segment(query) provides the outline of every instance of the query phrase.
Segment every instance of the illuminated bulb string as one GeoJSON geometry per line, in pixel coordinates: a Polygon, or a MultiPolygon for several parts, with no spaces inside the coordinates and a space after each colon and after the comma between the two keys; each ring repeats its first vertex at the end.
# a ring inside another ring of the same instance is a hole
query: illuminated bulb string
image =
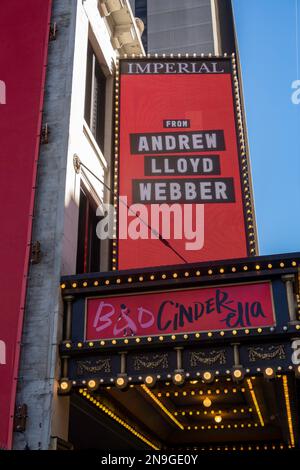
{"type": "Polygon", "coordinates": [[[250,393],[256,410],[261,426],[264,427],[264,422],[260,409],[253,386],[251,380],[252,379],[247,379],[247,382],[250,393]]]}
{"type": "MultiPolygon", "coordinates": [[[[172,246],[168,240],[164,239],[160,233],[156,230],[154,229],[135,212],[121,199],[120,202],[135,216],[157,237],[158,237],[159,241],[164,244],[167,248],[171,250],[185,263],[187,263],[187,260],[172,246]]],[[[99,178],[84,164],[79,159],[79,164],[84,167],[87,171],[109,191],[115,196],[119,196],[117,195],[119,194],[112,189],[103,181],[99,178]]]]}
{"type": "Polygon", "coordinates": [[[146,437],[144,435],[137,431],[135,427],[131,425],[126,422],[112,411],[106,406],[88,394],[82,389],[80,389],[79,392],[81,394],[85,397],[85,399],[93,403],[94,405],[127,430],[133,434],[138,438],[147,444],[153,449],[156,450],[160,450],[159,446],[152,442],[146,437]]]}
{"type": "Polygon", "coordinates": [[[290,437],[291,446],[295,448],[295,441],[293,427],[292,415],[290,401],[289,395],[288,384],[287,376],[285,374],[282,378],[283,384],[284,396],[285,398],[286,410],[288,425],[290,437]]]}
{"type": "Polygon", "coordinates": [[[184,430],[184,427],[172,414],[161,402],[150,390],[146,385],[142,384],[141,387],[146,394],[152,399],[167,416],[182,430],[184,430]]]}

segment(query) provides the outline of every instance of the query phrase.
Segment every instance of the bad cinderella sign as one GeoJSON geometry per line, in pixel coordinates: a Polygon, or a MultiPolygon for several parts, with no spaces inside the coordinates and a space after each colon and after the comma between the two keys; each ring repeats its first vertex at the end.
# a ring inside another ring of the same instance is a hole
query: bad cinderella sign
{"type": "Polygon", "coordinates": [[[86,299],[86,340],[117,338],[166,334],[196,332],[202,331],[265,327],[275,325],[271,283],[261,282],[245,285],[232,285],[208,288],[180,290],[167,292],[138,294],[122,296],[86,299]]]}

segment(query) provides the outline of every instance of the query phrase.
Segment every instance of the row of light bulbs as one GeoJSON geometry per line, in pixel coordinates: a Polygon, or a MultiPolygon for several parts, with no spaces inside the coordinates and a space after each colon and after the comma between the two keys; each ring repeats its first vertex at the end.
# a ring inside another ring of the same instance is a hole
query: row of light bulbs
{"type": "MultiPolygon", "coordinates": [[[[193,410],[189,410],[181,411],[180,412],[176,411],[174,413],[175,416],[182,415],[182,416],[186,416],[190,415],[191,416],[195,415],[200,416],[201,414],[208,415],[209,413],[213,415],[222,414],[222,410],[213,410],[213,409],[209,411],[206,410],[202,411],[197,410],[197,411],[193,410]]],[[[240,413],[244,414],[247,410],[250,414],[253,410],[251,407],[247,409],[243,408],[239,410],[235,408],[232,410],[226,410],[227,414],[231,412],[235,414],[240,413]]],[[[210,407],[212,405],[212,401],[208,398],[206,397],[203,401],[203,405],[206,407],[210,407]]]]}
{"type": "Polygon", "coordinates": [[[105,405],[98,400],[94,397],[89,394],[86,390],[80,388],[79,393],[99,409],[106,414],[112,419],[122,426],[128,431],[148,445],[155,450],[160,450],[160,448],[157,444],[153,442],[141,433],[135,429],[135,427],[130,424],[123,419],[105,405]]]}
{"type": "Polygon", "coordinates": [[[164,54],[152,53],[154,54],[148,53],[147,52],[146,56],[142,54],[129,54],[125,53],[117,59],[117,68],[119,59],[124,59],[131,58],[129,59],[140,58],[146,58],[144,57],[151,58],[190,58],[218,58],[222,57],[227,58],[231,57],[232,61],[235,57],[235,53],[233,53],[229,54],[225,52],[222,54],[217,54],[207,53],[209,54],[201,53],[200,54],[194,53],[188,53],[182,54],[180,53],[176,54],[172,53],[168,54],[162,53],[164,54]]]}
{"type": "MultiPolygon", "coordinates": [[[[186,340],[195,338],[197,339],[202,338],[203,340],[206,336],[210,338],[214,336],[221,336],[230,335],[237,336],[239,333],[249,335],[251,332],[261,334],[264,332],[275,332],[275,327],[264,328],[260,327],[259,328],[232,330],[211,331],[198,333],[174,335],[164,335],[149,337],[130,337],[123,339],[102,340],[94,341],[90,341],[84,342],[80,341],[74,345],[71,341],[64,341],[63,346],[67,349],[80,349],[88,347],[89,348],[93,348],[99,346],[120,345],[120,343],[129,344],[136,343],[138,344],[145,340],[149,343],[157,340],[161,342],[171,339],[172,341],[179,340],[186,340]]],[[[283,331],[287,331],[289,326],[285,325],[281,327],[283,331]]],[[[300,330],[300,324],[293,325],[296,330],[300,330]]]]}
{"type": "Polygon", "coordinates": [[[256,252],[255,241],[255,236],[252,215],[252,199],[250,195],[250,190],[248,170],[248,164],[246,156],[246,150],[245,137],[243,123],[243,118],[241,110],[241,99],[240,94],[239,83],[237,73],[237,68],[235,56],[232,56],[232,65],[233,81],[235,96],[235,100],[238,128],[238,135],[240,147],[241,160],[243,173],[243,181],[242,179],[245,201],[246,199],[246,203],[248,218],[247,217],[248,238],[248,242],[250,246],[250,254],[255,256],[256,252]],[[251,217],[248,215],[251,214],[251,217]]]}
{"type": "MultiPolygon", "coordinates": [[[[225,429],[233,429],[231,430],[238,429],[245,429],[255,427],[255,428],[259,427],[258,423],[238,423],[240,424],[234,423],[236,424],[231,424],[223,425],[225,424],[220,425],[216,424],[217,425],[203,425],[187,426],[183,429],[190,431],[191,430],[204,430],[225,429]]],[[[219,415],[215,417],[215,422],[217,423],[221,423],[223,418],[219,415]]]]}
{"type": "Polygon", "coordinates": [[[287,448],[291,449],[291,445],[287,446],[283,444],[271,444],[265,445],[267,444],[258,445],[252,444],[254,445],[246,445],[241,444],[237,445],[230,446],[226,445],[222,447],[217,446],[211,447],[213,446],[207,447],[189,447],[185,448],[169,449],[172,451],[176,450],[179,452],[183,451],[187,452],[192,451],[221,451],[252,451],[275,450],[283,450],[287,448]]]}
{"type": "MultiPolygon", "coordinates": [[[[62,378],[59,383],[59,391],[62,393],[69,393],[73,385],[77,385],[77,381],[72,381],[66,378],[62,378]]],[[[132,379],[125,374],[120,374],[115,380],[111,379],[114,384],[117,388],[124,389],[129,385],[128,382],[132,379]]],[[[266,367],[265,369],[257,368],[257,371],[262,373],[266,379],[273,379],[277,377],[281,377],[281,374],[278,374],[274,368],[270,367],[266,367]]],[[[244,379],[246,371],[240,367],[238,368],[233,368],[231,372],[232,377],[236,382],[241,381],[244,379]]],[[[170,377],[175,385],[184,385],[187,375],[181,372],[177,372],[170,377]]],[[[80,385],[87,385],[88,388],[92,390],[96,390],[104,379],[91,379],[87,381],[82,380],[80,385]]],[[[154,387],[157,380],[161,378],[160,376],[149,375],[147,376],[138,378],[150,387],[154,387]]],[[[216,380],[213,372],[208,371],[201,374],[202,381],[209,383],[216,380]]],[[[296,377],[300,378],[300,365],[296,366],[289,366],[290,370],[294,369],[296,377]]],[[[210,391],[205,392],[199,391],[200,396],[204,393],[210,394],[210,391]]],[[[183,391],[181,396],[184,396],[189,392],[183,391]]],[[[171,392],[165,392],[165,395],[168,396],[171,392]]],[[[236,389],[232,389],[234,394],[236,389]]],[[[191,390],[190,394],[194,394],[191,390]]],[[[173,392],[175,397],[176,392],[173,392]]]]}
{"type": "MultiPolygon", "coordinates": [[[[238,272],[239,270],[247,272],[253,267],[245,265],[240,268],[233,266],[226,268],[223,267],[215,269],[209,268],[205,272],[198,270],[192,273],[188,271],[180,272],[157,274],[156,275],[152,274],[146,275],[147,274],[140,275],[134,280],[132,276],[127,278],[105,279],[91,281],[91,284],[86,280],[81,283],[81,284],[77,281],[72,282],[70,286],[67,286],[66,282],[61,283],[61,289],[63,290],[69,287],[75,288],[86,287],[108,286],[114,283],[119,284],[123,282],[127,283],[148,281],[161,280],[176,279],[180,276],[187,278],[191,276],[212,275],[223,274],[232,272],[233,273],[238,272]]],[[[269,262],[265,267],[258,264],[254,265],[254,270],[259,271],[266,268],[270,269],[275,268],[283,268],[288,267],[287,262],[281,261],[276,266],[269,262]]],[[[295,261],[291,261],[291,266],[296,268],[297,262],[295,261]]]]}
{"type": "MultiPolygon", "coordinates": [[[[237,393],[238,389],[235,387],[232,388],[216,389],[201,390],[203,389],[197,390],[197,389],[187,391],[185,390],[181,392],[182,391],[176,391],[158,392],[157,396],[160,397],[164,395],[164,396],[169,397],[173,395],[174,397],[181,396],[185,396],[189,395],[193,396],[198,395],[206,395],[204,394],[212,395],[210,394],[216,395],[232,393],[237,393]]],[[[241,392],[245,392],[245,388],[243,386],[240,390],[241,392]]]]}

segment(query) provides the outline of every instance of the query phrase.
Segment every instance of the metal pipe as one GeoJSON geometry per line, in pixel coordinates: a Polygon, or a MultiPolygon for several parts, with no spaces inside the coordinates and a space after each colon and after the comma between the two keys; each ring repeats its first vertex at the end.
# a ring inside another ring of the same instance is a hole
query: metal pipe
{"type": "Polygon", "coordinates": [[[64,301],[68,302],[67,303],[66,322],[66,329],[65,336],[66,336],[65,340],[69,340],[71,339],[71,335],[72,315],[72,303],[75,297],[70,295],[64,297],[64,301]]]}
{"type": "Polygon", "coordinates": [[[285,285],[287,298],[289,315],[290,319],[290,323],[298,323],[296,313],[296,305],[293,288],[294,280],[294,275],[285,275],[280,278],[284,281],[285,285]]]}
{"type": "Polygon", "coordinates": [[[182,353],[183,347],[177,347],[173,349],[177,350],[176,351],[177,355],[177,370],[181,370],[182,368],[182,353]]]}
{"type": "Polygon", "coordinates": [[[126,374],[126,356],[127,352],[121,352],[120,354],[121,358],[120,373],[122,374],[126,374]]]}
{"type": "Polygon", "coordinates": [[[232,343],[232,344],[234,351],[234,365],[236,366],[240,366],[240,362],[239,347],[239,343],[232,343]]]}

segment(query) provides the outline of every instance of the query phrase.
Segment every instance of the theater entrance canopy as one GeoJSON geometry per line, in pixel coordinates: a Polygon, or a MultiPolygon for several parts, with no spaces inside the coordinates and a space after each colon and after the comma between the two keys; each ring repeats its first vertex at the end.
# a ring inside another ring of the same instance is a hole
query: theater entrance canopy
{"type": "Polygon", "coordinates": [[[71,394],[70,439],[76,448],[207,450],[212,449],[232,450],[281,449],[297,447],[299,443],[298,407],[300,366],[300,327],[298,305],[298,269],[300,258],[298,254],[261,257],[150,269],[87,274],[63,277],[61,286],[65,304],[65,331],[60,350],[62,366],[59,394],[71,394]]]}

